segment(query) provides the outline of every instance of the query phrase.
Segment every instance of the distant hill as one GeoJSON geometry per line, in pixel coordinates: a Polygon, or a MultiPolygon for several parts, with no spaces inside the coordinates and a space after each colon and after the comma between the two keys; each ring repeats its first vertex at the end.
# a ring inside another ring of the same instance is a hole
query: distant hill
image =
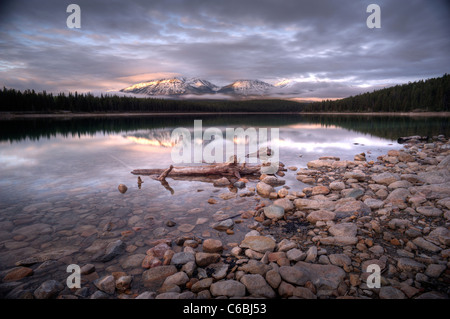
{"type": "Polygon", "coordinates": [[[308,104],[302,105],[302,112],[414,112],[433,112],[450,111],[450,75],[444,74],[442,77],[429,79],[386,88],[334,101],[330,100],[308,104]]]}

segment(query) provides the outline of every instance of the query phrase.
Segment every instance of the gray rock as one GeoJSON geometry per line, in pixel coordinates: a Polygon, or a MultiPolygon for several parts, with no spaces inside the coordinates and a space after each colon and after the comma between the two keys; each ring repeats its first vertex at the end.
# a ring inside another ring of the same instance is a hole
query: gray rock
{"type": "Polygon", "coordinates": [[[123,259],[120,264],[123,269],[136,268],[141,266],[142,262],[146,256],[145,254],[134,254],[123,259]]]}
{"type": "Polygon", "coordinates": [[[183,265],[189,262],[195,262],[195,256],[193,253],[187,252],[178,252],[173,255],[171,259],[171,264],[174,265],[183,265]]]}
{"type": "Polygon", "coordinates": [[[231,183],[230,182],[226,177],[221,177],[223,178],[218,179],[213,182],[213,185],[217,187],[227,186],[231,183]]]}
{"type": "Polygon", "coordinates": [[[94,281],[94,285],[100,290],[106,293],[111,295],[114,294],[116,286],[115,280],[113,276],[111,275],[107,275],[109,276],[105,276],[94,281]]]}
{"type": "Polygon", "coordinates": [[[267,251],[273,251],[276,245],[276,243],[273,239],[263,236],[246,236],[239,246],[242,248],[249,248],[260,253],[264,253],[267,251]]]}
{"type": "Polygon", "coordinates": [[[264,183],[271,186],[280,186],[285,184],[285,181],[279,179],[274,176],[267,176],[261,181],[264,183]]]}
{"type": "Polygon", "coordinates": [[[437,278],[445,271],[447,267],[445,265],[437,264],[430,264],[427,268],[425,272],[425,273],[428,277],[437,278]]]}
{"type": "Polygon", "coordinates": [[[117,290],[122,292],[125,291],[131,287],[131,283],[133,279],[133,277],[131,276],[122,276],[118,278],[115,283],[116,287],[117,290]]]}
{"type": "Polygon", "coordinates": [[[274,298],[276,295],[274,291],[262,276],[258,274],[245,274],[240,280],[245,286],[250,294],[253,296],[268,298],[274,298]]]}
{"type": "Polygon", "coordinates": [[[356,224],[352,223],[339,223],[341,224],[336,224],[330,227],[328,231],[334,236],[343,236],[352,237],[356,236],[357,232],[357,228],[356,224]]]}
{"type": "Polygon", "coordinates": [[[400,270],[407,271],[416,272],[423,271],[426,267],[425,265],[414,260],[409,258],[399,258],[398,261],[397,266],[400,270]]]}
{"type": "Polygon", "coordinates": [[[125,243],[120,240],[117,240],[110,243],[106,246],[105,253],[100,259],[101,262],[107,262],[122,254],[125,250],[126,245],[125,244],[125,243]]]}
{"type": "Polygon", "coordinates": [[[34,291],[34,295],[36,299],[49,299],[56,296],[58,293],[64,289],[64,286],[59,282],[55,280],[49,280],[44,282],[34,291]]]}
{"type": "Polygon", "coordinates": [[[341,190],[345,189],[345,183],[343,182],[335,181],[331,183],[330,182],[329,186],[331,190],[341,191],[341,190]]]}
{"type": "Polygon", "coordinates": [[[336,215],[335,213],[330,211],[324,210],[317,210],[319,211],[314,211],[308,214],[307,219],[309,222],[314,224],[319,221],[330,221],[335,219],[336,215]]]}
{"type": "Polygon", "coordinates": [[[346,189],[341,191],[341,193],[344,197],[349,198],[353,198],[357,199],[364,195],[364,190],[363,190],[359,188],[355,188],[351,189],[346,189]]]}
{"type": "Polygon", "coordinates": [[[231,229],[234,227],[234,223],[232,219],[227,219],[222,221],[221,221],[214,224],[213,225],[212,227],[217,230],[222,231],[226,231],[227,229],[231,229]]]}
{"type": "Polygon", "coordinates": [[[349,198],[350,199],[341,200],[337,203],[334,211],[338,219],[349,217],[356,214],[362,216],[367,215],[371,213],[371,210],[367,205],[360,201],[349,198]]]}
{"type": "Polygon", "coordinates": [[[148,291],[144,292],[137,296],[135,299],[155,299],[156,295],[156,292],[153,292],[148,291]]]}
{"type": "Polygon", "coordinates": [[[285,211],[283,207],[275,205],[269,205],[271,206],[264,207],[264,214],[267,218],[274,219],[279,219],[283,218],[285,211]]]}
{"type": "Polygon", "coordinates": [[[167,277],[172,275],[177,272],[177,268],[172,265],[161,266],[155,267],[143,272],[142,279],[144,286],[154,291],[161,286],[164,281],[167,277]]]}
{"type": "Polygon", "coordinates": [[[281,282],[281,277],[278,271],[273,269],[266,272],[268,273],[265,274],[265,278],[267,282],[273,289],[277,289],[281,282]]]}
{"type": "Polygon", "coordinates": [[[294,205],[292,201],[290,199],[286,198],[282,198],[275,200],[273,204],[281,207],[284,208],[285,211],[290,211],[294,209],[294,205]]]}
{"type": "Polygon", "coordinates": [[[380,299],[406,299],[406,297],[404,293],[400,290],[391,286],[383,286],[385,287],[381,287],[379,295],[380,299]]]}
{"type": "Polygon", "coordinates": [[[223,280],[212,284],[210,287],[210,291],[213,296],[217,296],[236,297],[243,297],[245,296],[246,288],[243,284],[235,280],[223,280]]]}
{"type": "Polygon", "coordinates": [[[317,247],[315,246],[311,246],[306,253],[306,257],[305,262],[314,262],[317,257],[317,247]]]}
{"type": "Polygon", "coordinates": [[[441,249],[441,248],[426,240],[422,237],[416,237],[412,242],[419,247],[426,250],[436,253],[442,250],[441,249]]]}
{"type": "Polygon", "coordinates": [[[270,270],[270,266],[267,265],[262,262],[257,260],[252,259],[248,261],[248,263],[240,267],[239,269],[251,274],[258,274],[262,275],[266,274],[266,272],[270,270]]]}
{"type": "Polygon", "coordinates": [[[332,264],[337,266],[344,267],[344,268],[350,266],[351,264],[351,258],[344,254],[331,254],[330,256],[329,254],[329,259],[332,264]]]}
{"type": "Polygon", "coordinates": [[[326,245],[343,246],[354,245],[358,242],[358,238],[357,237],[345,236],[333,236],[331,237],[319,238],[321,244],[326,245]]]}
{"type": "Polygon", "coordinates": [[[213,263],[215,263],[219,261],[220,259],[220,254],[216,253],[209,253],[201,252],[197,252],[195,255],[195,260],[196,264],[200,267],[205,267],[213,263]]]}
{"type": "Polygon", "coordinates": [[[439,209],[434,207],[428,206],[420,206],[416,208],[416,210],[418,213],[428,217],[438,217],[442,215],[442,211],[439,209]]]}
{"type": "Polygon", "coordinates": [[[371,198],[367,198],[364,202],[370,209],[374,210],[382,208],[384,206],[384,202],[381,200],[371,198]]]}
{"type": "Polygon", "coordinates": [[[197,293],[203,290],[209,289],[211,285],[213,282],[213,278],[206,278],[201,280],[200,280],[192,285],[191,290],[192,292],[197,293]]]}
{"type": "Polygon", "coordinates": [[[411,194],[408,189],[402,188],[398,188],[394,190],[388,195],[388,196],[385,201],[387,202],[402,201],[406,201],[406,200],[411,194]]]}
{"type": "Polygon", "coordinates": [[[278,271],[282,279],[287,282],[290,283],[297,285],[304,285],[308,280],[309,279],[307,275],[299,268],[292,266],[281,266],[278,271]]]}
{"type": "Polygon", "coordinates": [[[286,252],[286,257],[291,261],[300,261],[305,259],[306,258],[306,254],[299,249],[295,248],[292,249],[286,252]]]}
{"type": "Polygon", "coordinates": [[[164,286],[168,286],[173,285],[180,286],[185,285],[189,280],[189,276],[188,278],[187,274],[182,271],[181,271],[169,276],[164,280],[163,285],[164,286]]]}
{"type": "Polygon", "coordinates": [[[374,175],[373,174],[372,178],[375,182],[379,184],[386,185],[386,186],[392,183],[400,180],[400,176],[397,174],[386,172],[383,173],[374,175]]]}
{"type": "Polygon", "coordinates": [[[110,295],[102,291],[99,290],[95,292],[90,296],[90,299],[110,299],[111,297],[110,295]]]}

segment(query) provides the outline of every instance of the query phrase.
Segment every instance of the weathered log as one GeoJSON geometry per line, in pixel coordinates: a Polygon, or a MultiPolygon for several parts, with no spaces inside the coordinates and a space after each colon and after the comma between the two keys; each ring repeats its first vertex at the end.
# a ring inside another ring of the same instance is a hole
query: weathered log
{"type": "MultiPolygon", "coordinates": [[[[163,173],[167,173],[163,177],[182,176],[196,176],[215,175],[234,176],[239,178],[242,175],[260,175],[261,165],[238,165],[234,163],[228,163],[226,164],[214,164],[206,166],[171,167],[173,168],[171,170],[167,169],[137,169],[130,172],[135,175],[158,175],[162,176],[163,173]]],[[[280,167],[280,171],[284,168],[280,167]]]]}
{"type": "Polygon", "coordinates": [[[173,165],[169,165],[171,166],[163,172],[157,179],[157,180],[162,181],[164,181],[168,174],[172,171],[173,167],[173,165]]]}

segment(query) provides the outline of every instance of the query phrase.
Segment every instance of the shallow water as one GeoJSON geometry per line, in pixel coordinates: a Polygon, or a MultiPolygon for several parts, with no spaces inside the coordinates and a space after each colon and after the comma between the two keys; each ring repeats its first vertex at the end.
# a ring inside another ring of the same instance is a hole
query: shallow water
{"type": "MultiPolygon", "coordinates": [[[[171,131],[179,126],[192,130],[194,119],[203,119],[203,129],[214,126],[225,132],[225,128],[279,128],[279,146],[280,160],[287,166],[306,167],[307,162],[325,155],[337,156],[344,160],[353,160],[354,155],[365,151],[367,160],[376,160],[377,156],[402,147],[396,141],[399,136],[448,134],[448,118],[362,117],[273,115],[186,116],[105,118],[12,120],[0,121],[0,270],[13,267],[15,263],[26,258],[53,252],[68,263],[88,264],[102,242],[122,238],[128,246],[128,252],[108,264],[124,266],[126,256],[145,252],[155,239],[190,235],[202,238],[219,238],[225,243],[241,241],[252,221],[247,220],[235,225],[233,236],[214,230],[210,225],[217,220],[253,209],[258,205],[259,196],[239,197],[241,193],[256,185],[256,180],[250,180],[246,188],[237,190],[234,198],[225,200],[219,196],[233,191],[226,187],[215,187],[209,182],[167,179],[170,186],[166,187],[147,176],[140,176],[144,182],[139,189],[136,176],[129,173],[135,168],[166,168],[172,163],[170,140],[171,131]],[[125,184],[129,189],[124,195],[118,191],[118,184],[125,184]],[[174,227],[165,226],[168,219],[176,223],[174,227]],[[217,204],[208,204],[210,198],[217,199],[217,204]]],[[[295,179],[296,172],[288,170],[284,178],[290,190],[301,191],[306,185],[295,179]]]]}

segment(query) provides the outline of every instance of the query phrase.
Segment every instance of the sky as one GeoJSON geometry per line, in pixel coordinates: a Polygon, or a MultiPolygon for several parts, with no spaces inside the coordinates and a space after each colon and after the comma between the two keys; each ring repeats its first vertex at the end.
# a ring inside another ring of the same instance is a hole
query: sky
{"type": "Polygon", "coordinates": [[[440,76],[450,72],[450,3],[445,0],[422,1],[418,0],[341,0],[291,1],[245,0],[186,0],[118,1],[74,0],[4,1],[0,2],[0,85],[10,88],[52,92],[114,92],[138,82],[176,76],[199,77],[220,86],[228,84],[238,79],[257,79],[273,84],[285,80],[292,80],[294,97],[309,99],[340,98],[401,83],[440,76]],[[66,8],[73,2],[81,7],[81,29],[68,29],[66,22],[68,15],[66,8]],[[366,21],[370,14],[365,11],[370,3],[379,4],[381,11],[381,28],[368,29],[366,21]]]}

